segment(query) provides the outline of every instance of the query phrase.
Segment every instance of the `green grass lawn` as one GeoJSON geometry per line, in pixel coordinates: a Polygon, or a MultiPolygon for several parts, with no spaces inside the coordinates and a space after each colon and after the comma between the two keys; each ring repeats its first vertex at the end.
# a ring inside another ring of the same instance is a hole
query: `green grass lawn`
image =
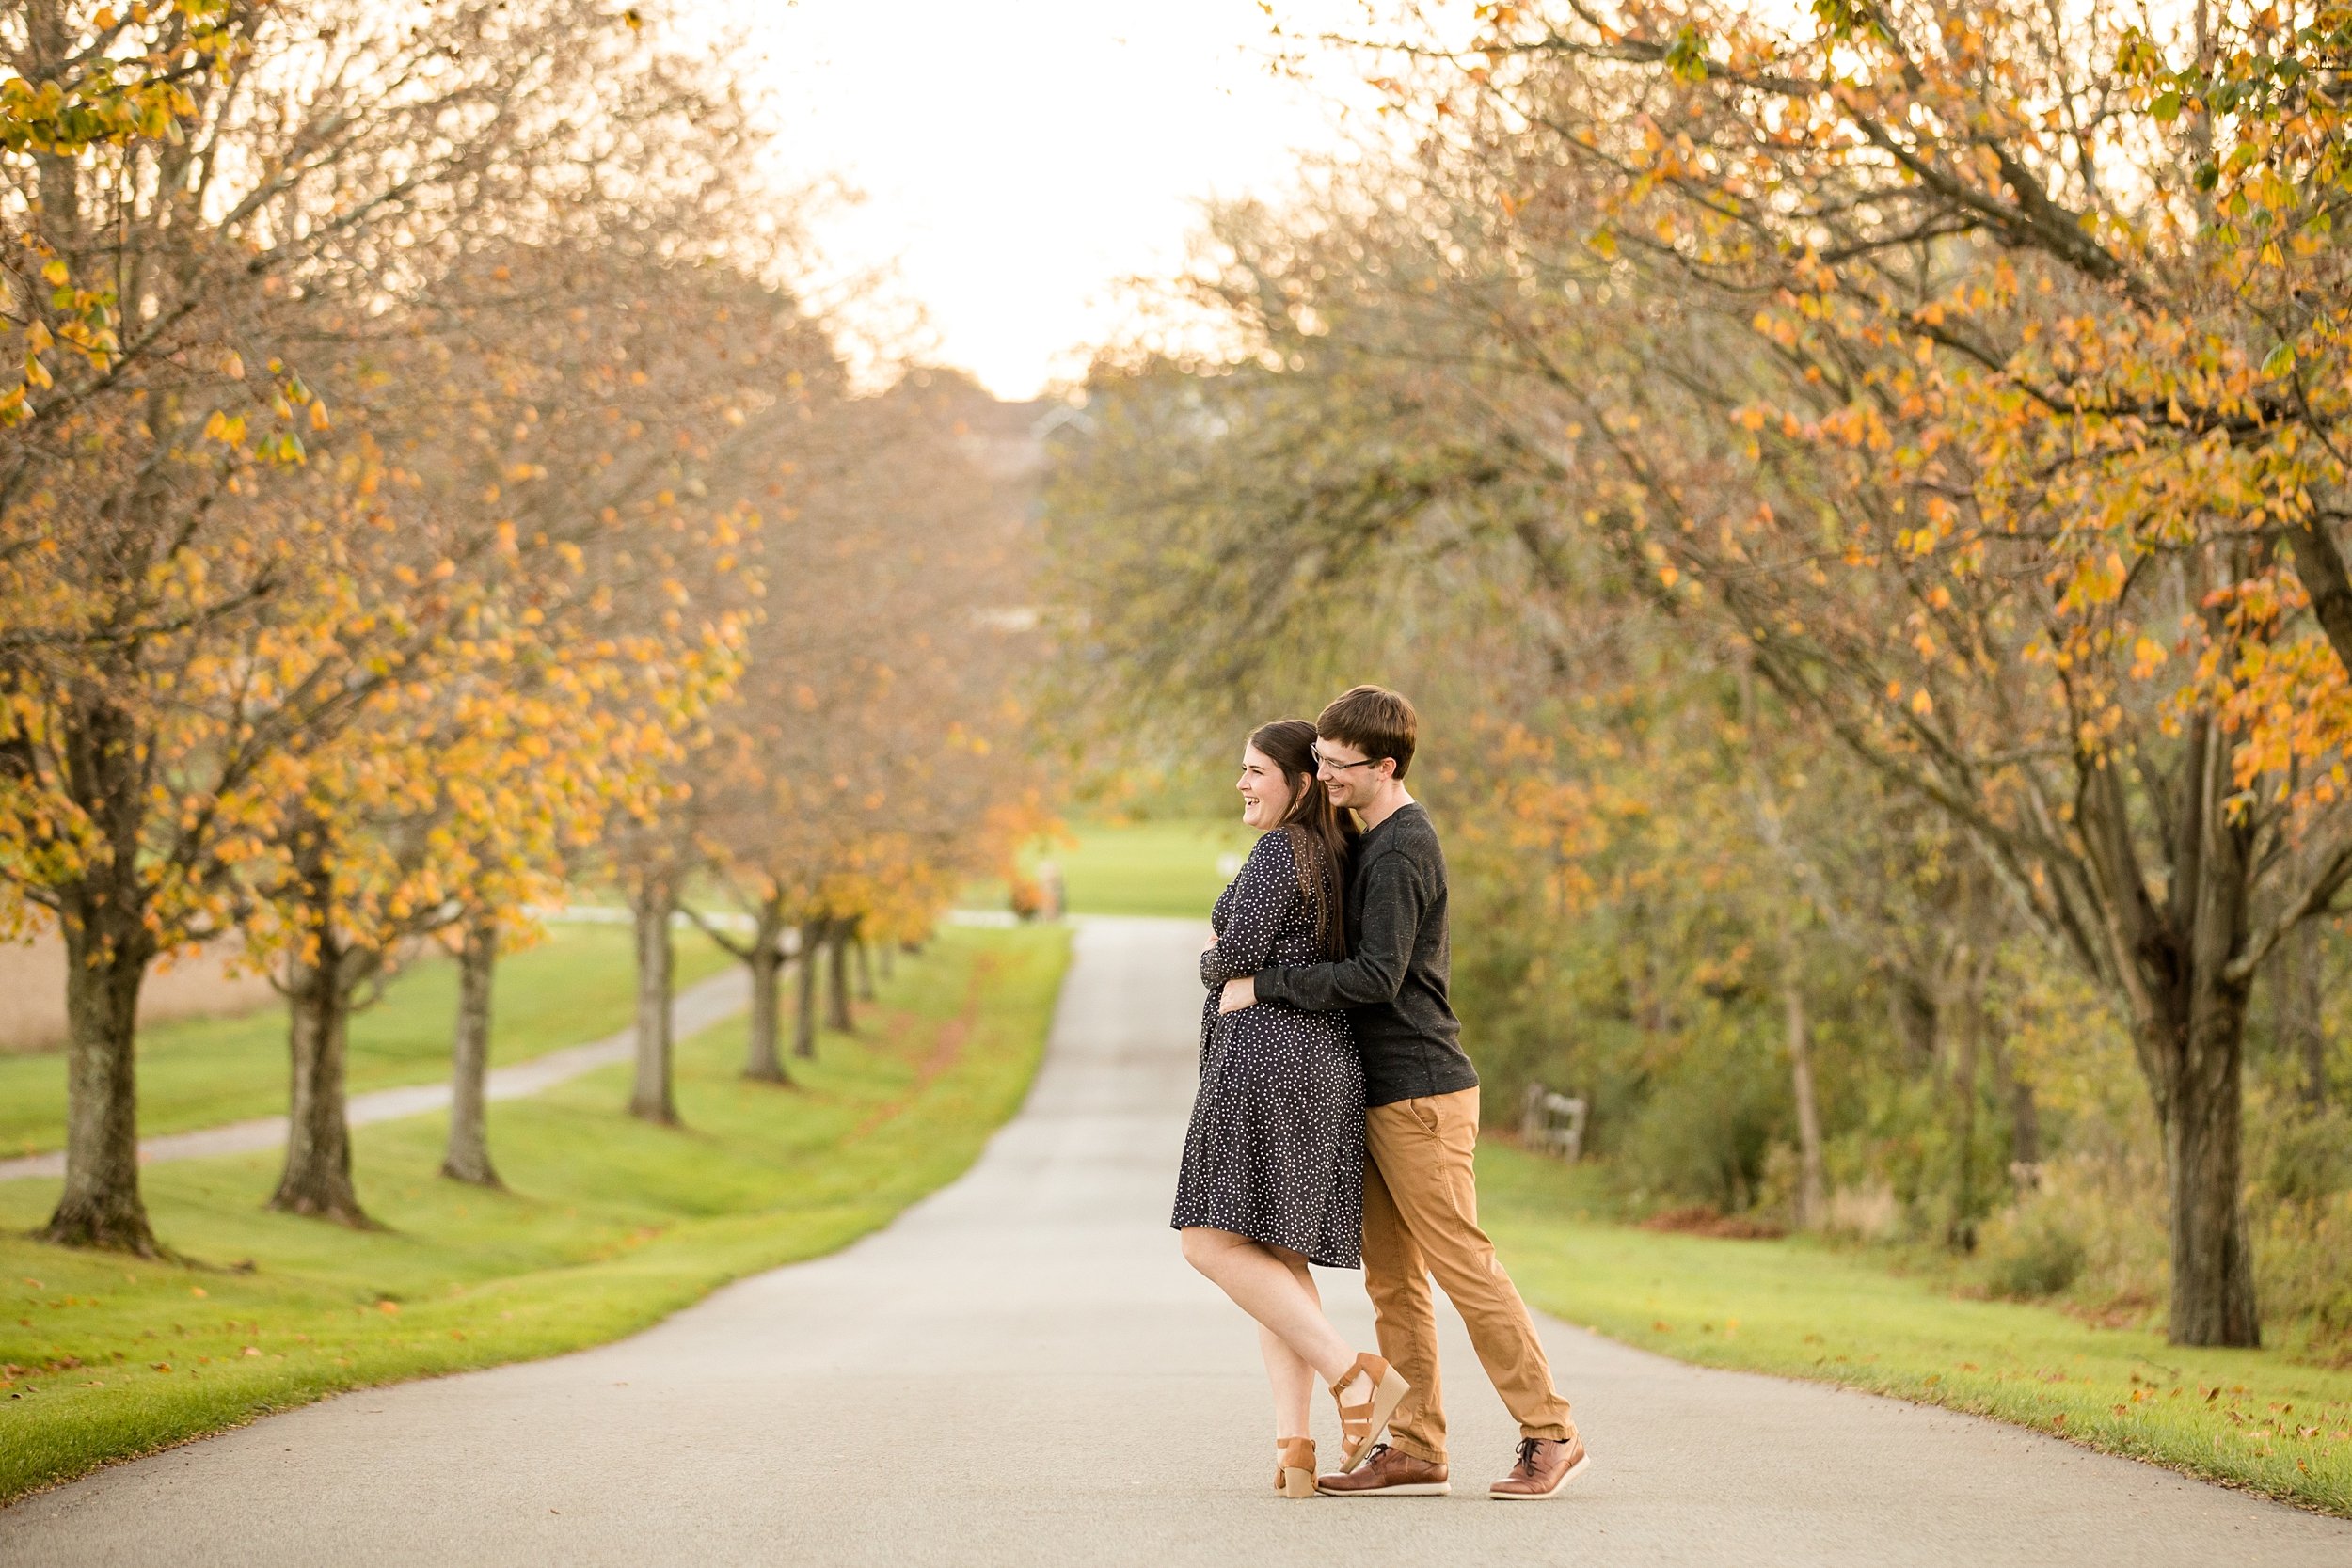
{"type": "Polygon", "coordinates": [[[2180,1349],[2146,1330],[2098,1328],[2050,1307],[1956,1297],[1947,1283],[1894,1273],[1884,1258],[1812,1239],[1727,1241],[1652,1232],[1583,1216],[1602,1210],[1592,1174],[1491,1142],[1479,1150],[1482,1214],[1526,1296],[1549,1312],[1624,1342],[1695,1363],[1820,1380],[1981,1414],[2339,1514],[2352,1514],[2352,1372],[2296,1362],[2276,1352],[2180,1349]]]}
{"type": "MultiPolygon", "coordinates": [[[[827,1033],[791,1088],[742,1082],[740,1019],[684,1041],[677,1059],[681,1129],[660,1129],[626,1117],[627,1068],[614,1068],[490,1110],[493,1155],[510,1191],[487,1192],[436,1178],[446,1123],[437,1115],[357,1131],[361,1199],[388,1229],[364,1233],[262,1210],[280,1162],[276,1152],[151,1166],[145,1183],[158,1235],[201,1263],[160,1264],[59,1249],[20,1239],[55,1204],[56,1181],[0,1182],[0,1502],[99,1465],[350,1388],[568,1352],[636,1331],[742,1275],[838,1249],[961,1173],[1017,1105],[1034,1073],[1069,949],[1065,929],[1049,927],[1004,930],[948,929],[898,970],[852,1037],[827,1033]]],[[[576,1030],[584,1037],[610,1030],[621,1008],[576,1030]]]]}
{"type": "MultiPolygon", "coordinates": [[[[175,1022],[142,1030],[138,1049],[140,1131],[144,1135],[178,1132],[284,1112],[287,1093],[286,1015],[281,1006],[235,1016],[175,1022]]],[[[496,986],[492,1057],[500,1065],[604,1037],[628,1022],[635,974],[630,930],[623,926],[558,925],[542,944],[501,960],[496,986]]],[[[382,1000],[352,1020],[349,1069],[350,1092],[435,1081],[446,1075],[456,1008],[457,969],[448,958],[433,958],[408,967],[387,986],[382,1000]]],[[[67,1074],[61,1051],[0,1057],[0,1152],[34,1153],[62,1147],[67,1074]]],[[[699,933],[681,932],[677,942],[680,986],[704,977],[735,961],[699,933]]]]}
{"type": "MultiPolygon", "coordinates": [[[[1204,919],[1232,875],[1219,869],[1220,857],[1245,855],[1259,835],[1240,822],[1237,810],[1230,819],[1189,819],[1113,824],[1077,823],[1071,828],[1073,839],[1033,845],[1021,858],[1025,869],[1033,873],[1040,861],[1052,861],[1062,873],[1068,908],[1073,913],[1174,916],[1204,919]]],[[[975,908],[1003,908],[1008,896],[1001,883],[978,883],[965,893],[965,902],[975,908]]]]}

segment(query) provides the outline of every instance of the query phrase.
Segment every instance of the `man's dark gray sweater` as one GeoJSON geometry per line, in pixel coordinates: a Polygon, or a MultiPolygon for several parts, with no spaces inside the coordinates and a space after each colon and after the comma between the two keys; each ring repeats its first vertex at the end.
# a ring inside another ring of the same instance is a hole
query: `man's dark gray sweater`
{"type": "Polygon", "coordinates": [[[1449,950],[1446,869],[1438,836],[1425,812],[1415,803],[1404,806],[1364,834],[1352,857],[1344,921],[1349,957],[1337,962],[1267,968],[1255,975],[1256,997],[1313,1012],[1348,1011],[1364,1069],[1368,1106],[1476,1087],[1477,1074],[1458,1043],[1459,1024],[1448,1003],[1449,950]]]}

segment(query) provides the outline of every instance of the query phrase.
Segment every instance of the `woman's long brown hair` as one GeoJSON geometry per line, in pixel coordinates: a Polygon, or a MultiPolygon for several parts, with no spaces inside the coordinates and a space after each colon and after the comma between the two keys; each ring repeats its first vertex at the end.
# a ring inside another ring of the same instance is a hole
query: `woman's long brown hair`
{"type": "Polygon", "coordinates": [[[1279,826],[1291,841],[1300,891],[1315,922],[1318,945],[1329,959],[1345,957],[1344,897],[1346,864],[1359,831],[1351,816],[1342,813],[1332,802],[1320,778],[1313,750],[1318,732],[1312,721],[1284,719],[1262,725],[1249,736],[1248,743],[1281,769],[1291,787],[1292,800],[1279,826]]]}

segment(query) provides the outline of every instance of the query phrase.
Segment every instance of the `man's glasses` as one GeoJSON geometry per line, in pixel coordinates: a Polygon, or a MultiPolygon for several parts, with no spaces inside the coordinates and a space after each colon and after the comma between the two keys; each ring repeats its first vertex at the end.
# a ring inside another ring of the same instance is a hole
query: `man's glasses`
{"type": "Polygon", "coordinates": [[[1343,772],[1352,768],[1375,766],[1380,758],[1367,758],[1350,762],[1337,760],[1317,751],[1313,754],[1319,769],[1327,769],[1336,772],[1343,772]]]}

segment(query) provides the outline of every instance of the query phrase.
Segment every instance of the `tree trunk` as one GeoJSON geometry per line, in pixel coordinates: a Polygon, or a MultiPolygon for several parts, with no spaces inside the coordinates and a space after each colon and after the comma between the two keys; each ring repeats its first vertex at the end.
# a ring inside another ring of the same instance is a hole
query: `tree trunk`
{"type": "Polygon", "coordinates": [[[487,1149],[486,1097],[493,982],[498,942],[495,913],[477,909],[468,918],[460,958],[460,992],[453,1052],[453,1093],[442,1176],[486,1187],[501,1187],[487,1149]]]}
{"type": "Polygon", "coordinates": [[[1886,999],[1891,1027],[1899,1042],[1904,1067],[1915,1077],[1927,1077],[1936,1068],[1938,1022],[1935,1000],[1919,981],[1907,974],[1898,973],[1889,975],[1886,985],[1886,999]]]}
{"type": "Polygon", "coordinates": [[[1979,1114],[1979,1061],[1983,1030],[1982,1006],[1973,990],[1959,999],[1951,1085],[1954,1100],[1955,1160],[1951,1213],[1947,1224],[1947,1245],[1963,1251],[1974,1251],[1977,1240],[1978,1173],[1976,1149],[1979,1114]]]}
{"type": "Polygon", "coordinates": [[[2033,1085],[2025,1079],[2012,1080],[2010,1090],[2012,1160],[2026,1167],[2020,1179],[2022,1185],[2038,1186],[2041,1162],[2042,1158],[2038,1103],[2033,1085]]]}
{"type": "MultiPolygon", "coordinates": [[[[1811,1057],[1809,1027],[1804,1000],[1803,958],[1794,916],[1804,905],[1793,877],[1784,895],[1788,904],[1778,923],[1786,1042],[1799,1139],[1799,1180],[1792,1219],[1797,1229],[1817,1229],[1827,1218],[1826,1185],[1820,1118],[1811,1057]]],[[[1778,849],[1783,842],[1782,821],[1761,739],[1752,662],[1742,657],[1739,681],[1741,724],[1749,742],[1751,786],[1759,839],[1770,849],[1778,849]]],[[[1663,958],[1664,943],[1647,943],[1653,965],[1663,958]]]]}
{"type": "Polygon", "coordinates": [[[895,958],[898,944],[893,942],[885,942],[881,944],[877,953],[877,960],[881,982],[887,984],[895,977],[895,958]]]}
{"type": "Polygon", "coordinates": [[[2242,1200],[2242,1056],[2247,997],[2243,990],[2214,984],[2201,989],[2179,1032],[2180,1046],[2169,1055],[2179,1065],[2163,1126],[2170,1212],[2169,1242],[2171,1275],[2169,1336],[2173,1344],[2255,1347],[2261,1343],[2251,1256],[2242,1200]]]}
{"type": "Polygon", "coordinates": [[[675,906],[675,893],[665,881],[650,881],[632,898],[637,949],[636,1068],[628,1114],[662,1125],[677,1125],[673,1082],[673,985],[675,953],[671,921],[675,906]]]}
{"type": "Polygon", "coordinates": [[[794,1054],[803,1060],[815,1057],[817,1001],[816,967],[821,946],[822,927],[819,923],[806,922],[800,927],[798,950],[795,960],[797,984],[794,1054]]]}
{"type": "Polygon", "coordinates": [[[64,1187],[56,1210],[38,1238],[63,1245],[101,1248],[153,1257],[161,1255],[144,1209],[138,1164],[135,1079],[135,1028],[138,1001],[152,949],[143,927],[119,915],[122,903],[92,904],[66,911],[63,921],[67,962],[68,1107],[64,1187]]]}
{"type": "Polygon", "coordinates": [[[323,945],[320,963],[297,965],[290,991],[291,1085],[288,1137],[283,1173],[267,1207],[278,1212],[321,1217],[361,1228],[373,1225],[358,1202],[352,1169],[352,1146],[347,1116],[346,1071],[350,1000],[358,984],[373,971],[378,960],[372,955],[339,950],[330,944],[323,945]]]}
{"type": "Polygon", "coordinates": [[[846,927],[836,923],[832,928],[827,945],[828,1001],[827,1026],[840,1032],[853,1032],[854,1022],[850,1007],[847,970],[849,938],[846,927]]]}
{"type": "Polygon", "coordinates": [[[2280,1043],[2296,1063],[2302,1101],[2311,1112],[2323,1110],[2328,1101],[2322,930],[2317,920],[2305,920],[2280,943],[2273,976],[2280,1043]]]}
{"type": "Polygon", "coordinates": [[[2169,1211],[2170,1286],[2169,1338],[2173,1344],[2255,1347],[2260,1341],[2251,1257],[2242,1203],[2242,1080],[2245,1034],[2252,975],[2242,967],[2258,875],[2258,829],[2250,814],[2238,810],[2229,738],[2210,712],[2183,719],[2170,802],[2162,815],[2164,875],[2159,900],[2134,837],[2144,816],[2125,785],[2130,774],[2104,756],[2082,768],[2074,812],[2106,951],[2090,955],[2088,966],[2114,989],[2130,1025],[2132,1043],[2163,1135],[2169,1211]]]}
{"type": "Polygon", "coordinates": [[[1800,1175],[1794,1219],[1798,1229],[1817,1228],[1825,1222],[1827,1211],[1821,1127],[1810,1052],[1809,1028],[1803,990],[1801,958],[1793,934],[1783,933],[1783,985],[1787,1044],[1799,1135],[1800,1175]]]}
{"type": "Polygon", "coordinates": [[[782,921],[763,911],[749,959],[752,991],[748,1053],[743,1077],[754,1081],[780,1084],[791,1083],[780,1053],[781,973],[785,960],[781,949],[782,921]]]}
{"type": "Polygon", "coordinates": [[[2008,1107],[2010,1120],[2009,1174],[2019,1194],[2038,1188],[2042,1155],[2038,1103],[2032,1084],[2014,1073],[2000,1028],[1995,1028],[1987,1036],[1988,1062],[1996,1097],[2008,1107]]]}
{"type": "Polygon", "coordinates": [[[852,938],[855,964],[855,995],[859,1001],[870,1003],[875,999],[875,984],[869,945],[862,934],[852,938]]]}

